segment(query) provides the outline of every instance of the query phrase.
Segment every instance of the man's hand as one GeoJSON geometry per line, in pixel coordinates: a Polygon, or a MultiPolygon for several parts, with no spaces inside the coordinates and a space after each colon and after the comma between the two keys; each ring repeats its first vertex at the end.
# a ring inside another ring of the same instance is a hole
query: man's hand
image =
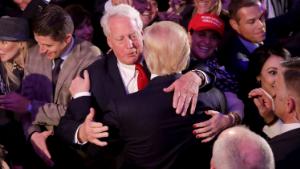
{"type": "Polygon", "coordinates": [[[203,82],[202,81],[200,77],[195,73],[191,71],[183,75],[168,87],[163,89],[166,92],[170,92],[174,91],[173,100],[173,107],[176,108],[176,113],[181,115],[184,116],[187,114],[187,110],[190,104],[191,106],[190,113],[193,114],[195,110],[197,102],[199,87],[203,82]]]}
{"type": "Polygon", "coordinates": [[[101,141],[98,139],[108,137],[108,128],[107,126],[103,126],[103,124],[99,122],[96,122],[92,119],[94,119],[95,112],[93,108],[91,108],[90,111],[85,120],[84,123],[82,123],[79,129],[78,136],[78,140],[83,143],[88,141],[89,142],[97,145],[102,147],[107,145],[107,142],[101,141]]]}
{"type": "Polygon", "coordinates": [[[207,113],[205,114],[212,116],[209,120],[203,122],[197,123],[194,124],[193,127],[194,128],[193,133],[198,139],[204,139],[200,142],[208,142],[212,140],[215,137],[222,131],[227,128],[231,126],[231,119],[227,116],[229,115],[225,115],[217,111],[209,110],[204,112],[207,113]]]}
{"type": "Polygon", "coordinates": [[[53,167],[54,163],[51,159],[51,156],[48,149],[46,144],[46,140],[49,136],[53,134],[53,131],[45,131],[40,133],[38,132],[33,133],[30,139],[31,139],[31,143],[35,151],[43,160],[47,165],[51,167],[52,165],[53,167]]]}
{"type": "Polygon", "coordinates": [[[78,76],[74,79],[72,81],[69,89],[72,96],[73,96],[78,93],[81,92],[89,92],[90,88],[90,82],[89,75],[87,70],[84,70],[83,74],[83,78],[82,78],[79,76],[78,76]]]}
{"type": "Polygon", "coordinates": [[[8,110],[19,113],[25,113],[27,112],[27,108],[31,101],[21,95],[14,92],[13,92],[5,95],[0,95],[0,108],[3,109],[8,110]]]}
{"type": "Polygon", "coordinates": [[[264,89],[260,88],[256,88],[249,92],[248,96],[250,97],[248,98],[253,98],[254,103],[258,109],[258,110],[260,114],[263,118],[264,120],[267,124],[274,120],[275,117],[276,119],[276,114],[275,116],[273,109],[274,111],[274,103],[272,98],[270,94],[267,93],[264,89]]]}

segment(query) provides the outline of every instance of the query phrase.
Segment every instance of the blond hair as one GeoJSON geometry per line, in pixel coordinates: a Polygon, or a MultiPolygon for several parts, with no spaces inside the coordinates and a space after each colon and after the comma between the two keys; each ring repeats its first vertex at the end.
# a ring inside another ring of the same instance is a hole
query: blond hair
{"type": "Polygon", "coordinates": [[[183,27],[176,23],[169,21],[162,21],[153,24],[145,29],[144,38],[144,57],[148,67],[151,73],[159,75],[165,75],[179,72],[185,69],[189,60],[190,46],[188,41],[188,37],[187,33],[183,27]]]}
{"type": "Polygon", "coordinates": [[[12,87],[16,89],[21,85],[21,80],[23,79],[19,79],[13,72],[13,69],[14,71],[16,65],[20,66],[18,67],[24,70],[25,60],[28,55],[28,42],[22,41],[17,42],[20,43],[20,47],[18,55],[11,61],[5,62],[3,62],[5,74],[7,76],[4,76],[8,87],[10,89],[12,87]]]}

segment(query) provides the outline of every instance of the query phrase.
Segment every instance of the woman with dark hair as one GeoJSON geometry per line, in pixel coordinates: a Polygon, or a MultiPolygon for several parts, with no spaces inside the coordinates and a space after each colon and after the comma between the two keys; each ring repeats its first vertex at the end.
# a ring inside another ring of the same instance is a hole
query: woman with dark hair
{"type": "MultiPolygon", "coordinates": [[[[290,58],[291,56],[289,52],[280,45],[276,45],[272,46],[262,46],[258,48],[252,53],[250,57],[248,71],[248,80],[247,85],[249,93],[249,97],[253,99],[254,105],[253,105],[252,101],[245,104],[245,106],[249,113],[245,113],[245,122],[250,128],[256,132],[261,133],[264,125],[270,126],[276,122],[277,118],[274,113],[266,110],[263,110],[261,105],[265,104],[261,99],[256,97],[256,92],[262,92],[271,97],[275,97],[275,93],[274,88],[276,83],[276,79],[281,68],[282,70],[281,62],[290,58]],[[260,117],[263,116],[264,118],[260,117]]],[[[267,132],[265,126],[264,131],[270,138],[273,134],[270,135],[268,131],[267,132]]],[[[268,106],[272,109],[273,104],[268,106]]]]}

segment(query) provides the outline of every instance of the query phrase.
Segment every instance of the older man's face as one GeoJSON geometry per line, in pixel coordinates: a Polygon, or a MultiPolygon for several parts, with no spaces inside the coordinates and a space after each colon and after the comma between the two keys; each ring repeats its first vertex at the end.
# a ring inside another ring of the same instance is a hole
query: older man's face
{"type": "Polygon", "coordinates": [[[131,20],[127,17],[121,16],[112,16],[109,21],[109,28],[110,32],[107,38],[108,44],[113,51],[116,56],[118,60],[124,64],[131,65],[136,63],[140,60],[142,51],[143,50],[142,35],[141,31],[138,27],[135,21],[131,20]]]}

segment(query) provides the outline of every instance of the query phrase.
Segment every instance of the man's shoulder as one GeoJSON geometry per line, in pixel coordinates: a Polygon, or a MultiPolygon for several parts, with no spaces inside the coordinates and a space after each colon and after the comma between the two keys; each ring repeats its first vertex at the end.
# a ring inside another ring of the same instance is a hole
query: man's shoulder
{"type": "Polygon", "coordinates": [[[92,76],[110,76],[110,75],[118,73],[118,70],[117,63],[116,59],[110,56],[103,54],[105,55],[101,55],[101,57],[88,66],[87,69],[91,77],[92,76]]]}
{"type": "Polygon", "coordinates": [[[94,45],[90,42],[83,40],[76,40],[75,43],[74,49],[77,49],[81,51],[79,52],[86,54],[88,56],[98,56],[102,54],[101,50],[96,46],[94,45]]]}

